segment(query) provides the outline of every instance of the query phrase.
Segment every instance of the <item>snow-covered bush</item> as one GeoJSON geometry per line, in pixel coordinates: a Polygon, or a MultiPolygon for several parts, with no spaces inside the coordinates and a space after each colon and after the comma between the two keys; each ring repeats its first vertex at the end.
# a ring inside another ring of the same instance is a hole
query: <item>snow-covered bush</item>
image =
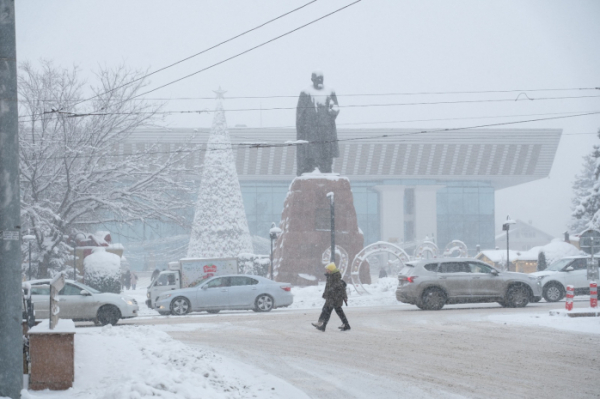
{"type": "Polygon", "coordinates": [[[84,261],[84,275],[85,283],[91,287],[103,292],[120,293],[121,287],[120,256],[106,251],[104,247],[93,248],[93,253],[86,257],[84,261]]]}
{"type": "Polygon", "coordinates": [[[248,253],[242,253],[238,255],[238,270],[243,274],[258,275],[266,278],[269,271],[270,265],[270,259],[269,255],[260,255],[248,253]]]}

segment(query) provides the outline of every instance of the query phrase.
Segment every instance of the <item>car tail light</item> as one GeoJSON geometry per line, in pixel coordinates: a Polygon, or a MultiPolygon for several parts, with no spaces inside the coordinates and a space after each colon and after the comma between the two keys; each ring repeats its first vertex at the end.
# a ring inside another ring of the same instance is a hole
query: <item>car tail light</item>
{"type": "Polygon", "coordinates": [[[285,291],[290,292],[291,290],[291,286],[280,286],[282,287],[279,287],[285,291]]]}
{"type": "Polygon", "coordinates": [[[406,281],[410,283],[414,283],[416,278],[418,278],[418,276],[414,276],[404,277],[405,276],[401,277],[402,282],[403,281],[406,281]]]}

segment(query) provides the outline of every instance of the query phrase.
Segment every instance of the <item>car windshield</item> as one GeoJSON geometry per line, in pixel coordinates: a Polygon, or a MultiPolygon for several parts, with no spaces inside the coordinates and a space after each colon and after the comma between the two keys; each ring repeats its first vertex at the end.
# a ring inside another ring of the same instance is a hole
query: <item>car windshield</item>
{"type": "Polygon", "coordinates": [[[572,262],[574,260],[571,258],[566,258],[557,261],[551,264],[546,270],[551,271],[558,271],[562,270],[565,266],[572,262]]]}
{"type": "Polygon", "coordinates": [[[88,291],[93,294],[97,294],[101,293],[101,292],[84,284],[80,283],[77,283],[77,286],[88,291]]]}

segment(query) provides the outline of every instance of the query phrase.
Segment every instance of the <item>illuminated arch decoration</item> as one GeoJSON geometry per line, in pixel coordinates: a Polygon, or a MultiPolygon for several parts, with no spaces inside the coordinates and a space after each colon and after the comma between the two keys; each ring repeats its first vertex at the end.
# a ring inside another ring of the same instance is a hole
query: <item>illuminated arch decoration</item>
{"type": "MultiPolygon", "coordinates": [[[[344,276],[349,264],[349,257],[347,251],[342,247],[336,244],[336,255],[339,256],[340,262],[339,260],[340,265],[336,265],[340,271],[341,275],[344,276]]],[[[331,245],[323,252],[322,257],[322,261],[323,265],[327,265],[330,261],[331,257],[331,245]]]]}
{"type": "Polygon", "coordinates": [[[404,250],[390,243],[380,241],[369,245],[360,251],[353,260],[351,268],[351,275],[352,283],[358,294],[361,295],[365,294],[370,295],[370,294],[362,284],[360,277],[360,269],[367,258],[372,255],[386,253],[396,256],[401,266],[404,266],[404,263],[409,261],[409,257],[404,250]]]}
{"type": "Polygon", "coordinates": [[[447,244],[444,250],[443,255],[445,257],[468,257],[468,249],[465,243],[459,240],[454,240],[447,244]]]}
{"type": "Polygon", "coordinates": [[[436,244],[430,241],[425,240],[418,246],[416,247],[413,254],[413,259],[430,259],[438,257],[439,250],[436,244]]]}

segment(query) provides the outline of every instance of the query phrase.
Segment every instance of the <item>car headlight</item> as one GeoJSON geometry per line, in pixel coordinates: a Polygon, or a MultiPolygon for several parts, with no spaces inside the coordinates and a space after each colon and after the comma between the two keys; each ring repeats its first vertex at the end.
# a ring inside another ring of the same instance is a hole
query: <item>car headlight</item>
{"type": "Polygon", "coordinates": [[[172,296],[172,294],[165,294],[161,296],[157,299],[159,300],[166,299],[172,296]]]}
{"type": "Polygon", "coordinates": [[[134,306],[136,304],[134,300],[132,299],[130,299],[123,297],[120,298],[127,304],[131,306],[134,306]]]}

